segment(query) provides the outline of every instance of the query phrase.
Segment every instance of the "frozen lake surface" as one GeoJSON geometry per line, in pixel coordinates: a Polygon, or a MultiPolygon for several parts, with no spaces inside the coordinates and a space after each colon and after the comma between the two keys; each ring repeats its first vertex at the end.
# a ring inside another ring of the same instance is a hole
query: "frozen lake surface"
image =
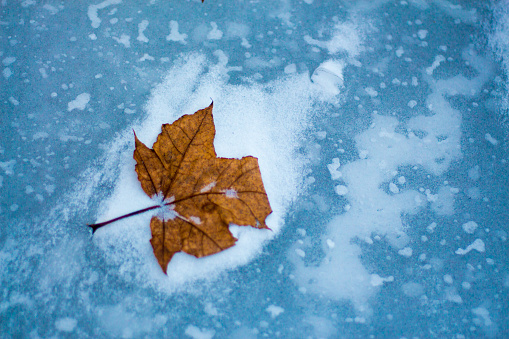
{"type": "Polygon", "coordinates": [[[509,157],[509,4],[507,0],[493,1],[430,0],[378,1],[261,0],[217,1],[114,0],[80,1],[0,0],[1,111],[0,116],[0,331],[4,337],[175,338],[466,338],[477,337],[498,338],[509,337],[509,157]],[[222,157],[256,156],[273,211],[267,221],[270,231],[232,225],[230,229],[239,240],[233,248],[202,259],[176,253],[165,276],[152,252],[149,222],[153,214],[147,213],[113,223],[92,234],[86,224],[104,221],[154,204],[142,190],[135,173],[133,130],[150,147],[162,126],[208,105],[213,99],[217,154],[222,157]]]}

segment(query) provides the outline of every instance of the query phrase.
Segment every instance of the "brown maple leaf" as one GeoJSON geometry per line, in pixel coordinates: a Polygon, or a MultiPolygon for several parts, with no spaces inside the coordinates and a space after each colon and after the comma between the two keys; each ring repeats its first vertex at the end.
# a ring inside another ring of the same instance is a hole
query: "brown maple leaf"
{"type": "Polygon", "coordinates": [[[217,253],[234,245],[237,239],[230,233],[228,226],[232,224],[268,229],[264,220],[272,212],[263,184],[257,158],[249,156],[238,159],[223,158],[217,157],[213,144],[215,132],[211,105],[191,115],[185,115],[173,123],[162,125],[162,130],[151,150],[135,136],[135,149],[133,157],[136,161],[135,169],[143,190],[151,197],[161,196],[163,203],[100,224],[90,225],[94,231],[107,224],[125,217],[141,213],[164,205],[170,210],[159,216],[153,216],[150,223],[152,235],[151,243],[156,257],[165,274],[167,265],[176,252],[183,251],[198,258],[217,253]]]}

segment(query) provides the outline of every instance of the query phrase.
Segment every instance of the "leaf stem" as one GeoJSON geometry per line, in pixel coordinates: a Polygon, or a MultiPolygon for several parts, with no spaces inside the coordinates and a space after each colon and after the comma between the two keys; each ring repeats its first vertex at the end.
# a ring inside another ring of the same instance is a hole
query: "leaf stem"
{"type": "Polygon", "coordinates": [[[95,224],[88,224],[88,226],[92,228],[93,234],[98,229],[104,226],[119,220],[139,214],[161,207],[161,205],[155,205],[150,207],[149,207],[133,212],[126,214],[110,220],[103,222],[95,224]]]}

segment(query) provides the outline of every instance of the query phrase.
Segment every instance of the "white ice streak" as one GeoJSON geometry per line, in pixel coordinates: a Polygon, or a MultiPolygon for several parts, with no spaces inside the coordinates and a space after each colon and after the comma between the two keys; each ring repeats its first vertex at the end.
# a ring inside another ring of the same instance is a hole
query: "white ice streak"
{"type": "MultiPolygon", "coordinates": [[[[337,216],[329,223],[323,244],[326,256],[318,266],[309,266],[289,251],[289,256],[296,263],[295,280],[309,292],[319,294],[332,299],[346,299],[351,301],[359,312],[369,314],[368,300],[377,289],[371,283],[371,274],[361,261],[361,247],[351,240],[368,238],[373,233],[384,235],[394,248],[403,249],[409,241],[404,231],[401,215],[408,213],[414,213],[427,204],[427,198],[415,190],[400,190],[398,194],[388,194],[382,189],[383,184],[394,180],[401,166],[413,166],[418,165],[433,175],[441,175],[447,171],[451,163],[461,157],[461,113],[449,103],[448,96],[455,95],[471,96],[479,91],[481,87],[490,77],[492,65],[468,49],[462,56],[480,73],[476,78],[470,78],[460,75],[447,79],[435,80],[423,71],[423,76],[431,90],[426,100],[426,106],[431,114],[421,115],[411,118],[406,125],[409,134],[401,134],[395,130],[401,122],[396,118],[389,115],[374,114],[371,127],[355,137],[356,146],[359,151],[359,160],[342,165],[342,179],[348,188],[349,208],[346,213],[337,216]],[[425,136],[420,138],[410,131],[424,131],[425,136]],[[328,246],[329,239],[335,243],[334,247],[328,246]]],[[[435,210],[448,215],[456,190],[443,185],[443,194],[437,196],[435,210]],[[441,196],[447,199],[443,204],[440,200],[441,196]]],[[[401,255],[410,255],[410,250],[402,250],[401,255]]]]}

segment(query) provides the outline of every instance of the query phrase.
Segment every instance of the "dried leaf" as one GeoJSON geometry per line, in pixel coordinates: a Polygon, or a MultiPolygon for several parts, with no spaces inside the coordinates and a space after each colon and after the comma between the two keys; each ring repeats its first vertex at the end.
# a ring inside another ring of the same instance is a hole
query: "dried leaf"
{"type": "Polygon", "coordinates": [[[161,216],[154,216],[150,224],[152,235],[151,243],[156,257],[165,274],[167,265],[176,252],[182,251],[197,257],[201,257],[217,253],[234,245],[237,239],[230,233],[228,226],[232,224],[262,228],[268,228],[264,222],[271,210],[263,184],[258,164],[257,158],[249,156],[241,159],[217,158],[213,144],[215,132],[211,105],[191,115],[185,115],[173,123],[163,125],[161,132],[151,150],[135,136],[135,149],[133,157],[136,161],[135,169],[143,190],[151,197],[158,195],[162,196],[173,213],[166,213],[161,216]]]}

